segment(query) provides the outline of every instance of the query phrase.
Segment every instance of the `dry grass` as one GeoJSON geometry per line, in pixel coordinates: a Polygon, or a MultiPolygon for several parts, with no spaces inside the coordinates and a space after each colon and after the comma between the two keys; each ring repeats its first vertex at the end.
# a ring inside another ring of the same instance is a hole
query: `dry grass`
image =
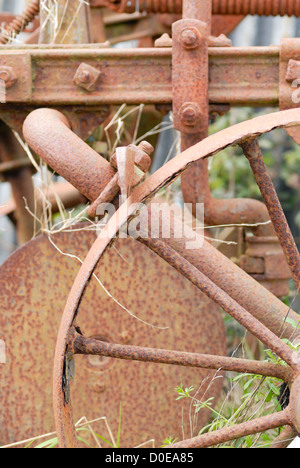
{"type": "MultiPolygon", "coordinates": [[[[106,448],[110,446],[117,448],[119,443],[113,433],[106,417],[100,417],[89,421],[84,415],[75,425],[78,435],[84,430],[84,437],[79,439],[84,446],[86,445],[91,448],[104,448],[103,444],[106,448]],[[106,442],[100,434],[104,428],[110,438],[106,442]],[[102,429],[99,425],[100,422],[102,425],[102,429]],[[97,424],[97,432],[95,427],[97,424]]],[[[9,448],[49,448],[57,446],[57,439],[56,432],[52,432],[50,433],[44,434],[33,437],[14,443],[0,447],[4,449],[9,448]]],[[[147,446],[153,448],[155,447],[155,440],[151,439],[140,444],[133,448],[146,448],[147,446]]]]}

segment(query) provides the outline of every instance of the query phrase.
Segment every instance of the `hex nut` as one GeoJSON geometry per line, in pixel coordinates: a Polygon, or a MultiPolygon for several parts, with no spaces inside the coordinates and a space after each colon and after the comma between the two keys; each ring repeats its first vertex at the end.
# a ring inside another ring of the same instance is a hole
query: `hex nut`
{"type": "Polygon", "coordinates": [[[180,116],[183,124],[187,126],[195,126],[197,122],[201,119],[202,115],[200,108],[197,103],[191,102],[187,102],[180,107],[179,114],[180,116]]]}

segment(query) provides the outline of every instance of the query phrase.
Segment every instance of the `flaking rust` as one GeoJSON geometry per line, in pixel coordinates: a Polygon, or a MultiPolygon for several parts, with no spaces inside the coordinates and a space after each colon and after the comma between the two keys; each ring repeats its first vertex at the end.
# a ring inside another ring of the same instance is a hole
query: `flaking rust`
{"type": "Polygon", "coordinates": [[[71,352],[67,351],[65,357],[63,372],[62,381],[62,389],[64,396],[64,403],[65,405],[69,404],[70,400],[70,391],[71,381],[74,379],[75,375],[75,363],[73,354],[71,352]]]}

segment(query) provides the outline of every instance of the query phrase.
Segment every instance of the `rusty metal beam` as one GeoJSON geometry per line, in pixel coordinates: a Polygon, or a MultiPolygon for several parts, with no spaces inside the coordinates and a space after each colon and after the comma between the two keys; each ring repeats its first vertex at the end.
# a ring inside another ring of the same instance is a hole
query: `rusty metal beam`
{"type": "Polygon", "coordinates": [[[216,370],[221,369],[235,372],[250,373],[267,376],[273,376],[288,382],[291,376],[291,372],[289,367],[272,363],[256,361],[220,356],[182,352],[163,349],[156,349],[109,343],[92,338],[87,338],[78,334],[74,336],[70,335],[70,348],[73,349],[74,354],[86,354],[104,356],[120,359],[129,360],[135,360],[143,362],[149,362],[190,367],[212,369],[216,370]]]}
{"type": "Polygon", "coordinates": [[[271,349],[287,363],[294,368],[299,368],[299,360],[295,359],[294,352],[287,346],[283,346],[283,341],[272,332],[258,320],[242,307],[235,302],[232,298],[178,253],[169,246],[159,240],[148,239],[147,245],[163,258],[172,266],[202,291],[206,295],[248,330],[262,342],[271,349]]]}
{"type": "MultiPolygon", "coordinates": [[[[6,90],[6,105],[1,104],[1,110],[7,110],[8,104],[21,103],[35,106],[64,105],[77,105],[92,106],[111,104],[172,103],[172,48],[138,49],[111,49],[105,44],[99,48],[94,46],[56,47],[29,45],[17,48],[9,46],[0,47],[0,69],[2,65],[11,66],[16,72],[16,83],[6,90]],[[100,77],[93,90],[88,91],[77,85],[73,81],[79,67],[83,62],[100,71],[100,77]],[[134,70],[134,74],[128,73],[129,69],[134,70]]],[[[279,61],[280,47],[268,47],[241,48],[217,47],[209,48],[209,103],[237,105],[262,106],[279,106],[279,61]]]]}

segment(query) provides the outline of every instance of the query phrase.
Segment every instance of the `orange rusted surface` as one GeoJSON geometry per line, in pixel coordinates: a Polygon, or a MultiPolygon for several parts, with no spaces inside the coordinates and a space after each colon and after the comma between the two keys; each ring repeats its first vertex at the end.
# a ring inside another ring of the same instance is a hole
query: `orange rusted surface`
{"type": "MultiPolygon", "coordinates": [[[[287,282],[292,275],[298,289],[300,284],[300,256],[258,146],[258,136],[283,126],[297,141],[300,114],[298,103],[292,102],[294,85],[299,73],[299,43],[291,38],[278,47],[234,48],[225,36],[215,37],[217,15],[225,20],[219,33],[227,32],[247,14],[300,16],[300,1],[242,0],[170,0],[94,0],[90,4],[116,10],[117,21],[135,21],[132,33],[127,38],[140,40],[138,49],[112,49],[109,42],[92,45],[92,41],[105,41],[105,23],[102,9],[94,10],[91,26],[89,4],[63,1],[58,4],[58,31],[48,19],[47,2],[41,4],[40,18],[43,28],[28,39],[39,41],[40,46],[0,47],[0,72],[5,98],[0,114],[4,122],[23,135],[30,148],[56,172],[72,184],[76,190],[65,194],[68,206],[91,202],[88,213],[95,217],[99,203],[112,203],[120,209],[97,234],[79,229],[47,238],[41,237],[19,249],[1,268],[1,364],[4,376],[0,384],[3,412],[1,421],[0,442],[6,443],[31,435],[56,429],[61,448],[78,446],[73,422],[85,415],[89,420],[106,415],[114,433],[118,430],[119,408],[122,403],[122,421],[130,429],[123,435],[122,446],[129,447],[153,438],[158,446],[169,435],[181,438],[182,415],[172,393],[180,382],[186,381],[217,399],[220,394],[222,379],[213,379],[216,371],[248,372],[280,378],[289,388],[290,399],[280,413],[197,437],[198,429],[207,422],[208,412],[203,412],[189,438],[172,447],[207,447],[260,431],[285,425],[285,435],[300,432],[299,388],[300,358],[282,339],[296,332],[286,317],[298,320],[297,314],[289,309],[276,297],[286,293],[287,282]],[[193,205],[205,202],[205,223],[210,224],[257,224],[241,262],[244,272],[205,241],[199,250],[187,250],[184,237],[164,239],[162,227],[158,236],[145,235],[135,240],[115,239],[138,215],[136,204],[147,204],[148,223],[152,221],[153,197],[181,176],[183,200],[193,205]],[[84,142],[100,124],[106,125],[113,104],[153,104],[164,114],[172,110],[175,129],[181,132],[181,154],[147,178],[153,148],[145,143],[117,148],[109,162],[84,142]],[[215,200],[210,196],[207,166],[208,158],[231,145],[240,145],[252,168],[265,204],[252,200],[215,200]],[[284,361],[285,365],[234,359],[226,356],[225,336],[220,307],[284,361]],[[278,106],[285,110],[248,121],[208,137],[209,117],[223,114],[233,105],[278,106]],[[172,30],[172,39],[164,36],[153,43],[153,38],[172,30]],[[54,421],[50,403],[53,390],[54,421]],[[51,383],[53,357],[54,361],[52,392],[51,383]]],[[[32,204],[31,168],[21,158],[15,162],[5,151],[10,149],[4,133],[1,170],[13,188],[15,217],[27,239],[31,236],[32,222],[29,218],[29,232],[18,219],[27,221],[30,213],[19,212],[24,191],[32,204]]],[[[21,17],[17,18],[5,29],[8,37],[22,30],[38,13],[39,2],[31,1],[21,17]]],[[[126,38],[126,28],[120,38],[126,38]]]]}
{"type": "MultiPolygon", "coordinates": [[[[193,161],[210,156],[231,144],[244,144],[248,140],[279,127],[288,127],[297,125],[300,121],[299,110],[292,110],[257,118],[252,121],[234,126],[204,140],[194,147],[187,150],[158,171],[132,193],[129,199],[123,203],[118,212],[106,225],[89,252],[75,280],[66,305],[59,330],[55,354],[53,389],[55,415],[57,431],[61,446],[66,447],[70,446],[70,442],[66,428],[70,428],[72,424],[70,417],[65,414],[70,415],[70,384],[65,366],[66,352],[68,352],[69,335],[73,326],[77,327],[79,308],[82,302],[86,288],[100,260],[107,250],[114,236],[127,222],[129,218],[135,215],[134,204],[147,201],[152,198],[158,190],[179,176],[193,161]]],[[[172,249],[162,246],[161,251],[157,245],[154,249],[183,275],[209,297],[237,320],[286,362],[297,377],[300,367],[299,357],[279,338],[244,309],[199,271],[172,249]]],[[[275,421],[269,418],[269,428],[278,427],[283,424],[295,424],[287,416],[288,412],[284,411],[275,421]]],[[[236,432],[228,430],[228,436],[230,441],[230,432],[240,435],[237,427],[236,432]]],[[[288,262],[293,271],[291,259],[287,257],[288,262]]],[[[253,425],[249,424],[249,430],[253,430],[253,425]]],[[[271,218],[274,223],[272,211],[270,211],[271,218]]],[[[71,349],[69,359],[73,359],[71,349]]],[[[258,432],[261,426],[257,424],[258,432]]],[[[184,442],[188,447],[190,442],[184,442]]]]}
{"type": "MultiPolygon", "coordinates": [[[[6,364],[1,365],[0,399],[2,408],[0,418],[0,441],[2,445],[49,432],[54,430],[52,403],[52,379],[53,359],[57,334],[65,301],[80,267],[80,262],[75,258],[69,258],[68,254],[84,259],[96,237],[96,233],[82,231],[51,236],[53,246],[46,237],[41,237],[19,249],[0,269],[1,296],[0,337],[6,343],[6,364]]],[[[95,278],[91,280],[80,308],[78,324],[86,336],[120,344],[175,349],[182,351],[226,355],[225,338],[222,318],[218,308],[170,266],[147,248],[132,240],[120,240],[105,255],[95,273],[109,293],[104,290],[95,278]]],[[[143,363],[116,362],[111,358],[77,356],[75,370],[76,392],[72,392],[73,416],[76,421],[85,416],[90,420],[106,416],[114,434],[118,431],[120,402],[122,405],[122,446],[137,445],[155,437],[157,447],[171,433],[180,437],[182,420],[181,405],[176,402],[175,386],[185,382],[198,388],[207,377],[200,393],[205,391],[216,371],[152,365],[146,368],[143,363]]],[[[213,381],[210,392],[217,399],[220,394],[223,379],[219,378],[213,381]]],[[[185,430],[189,430],[188,406],[184,405],[185,430]]],[[[198,430],[210,414],[205,412],[198,420],[198,430]]],[[[98,429],[104,437],[109,437],[102,426],[98,429]]]]}

